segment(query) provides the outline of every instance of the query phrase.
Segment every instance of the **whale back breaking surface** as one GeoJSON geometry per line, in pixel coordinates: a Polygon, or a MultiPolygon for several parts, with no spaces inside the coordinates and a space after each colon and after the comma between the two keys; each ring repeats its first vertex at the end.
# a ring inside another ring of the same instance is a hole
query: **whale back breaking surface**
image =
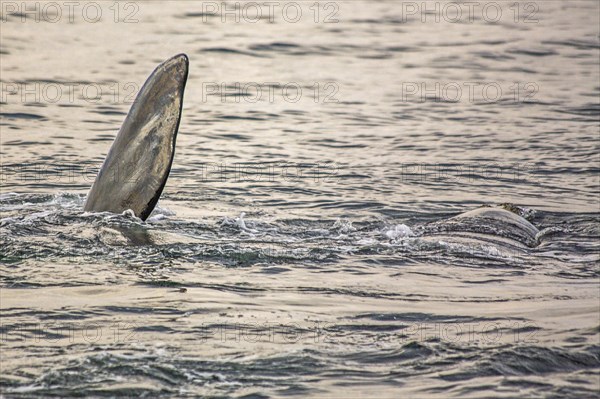
{"type": "Polygon", "coordinates": [[[107,211],[118,213],[131,209],[138,217],[144,220],[149,216],[159,199],[169,174],[174,156],[176,139],[180,121],[184,90],[187,79],[189,65],[188,56],[181,54],[168,59],[158,66],[143,85],[119,131],[99,172],[97,177],[90,190],[84,207],[85,211],[107,211]]]}
{"type": "Polygon", "coordinates": [[[458,215],[449,219],[429,224],[433,228],[429,231],[430,237],[438,240],[442,239],[447,242],[460,243],[486,242],[503,246],[512,247],[531,248],[538,245],[538,236],[539,230],[525,218],[513,212],[500,207],[482,207],[458,215]]]}

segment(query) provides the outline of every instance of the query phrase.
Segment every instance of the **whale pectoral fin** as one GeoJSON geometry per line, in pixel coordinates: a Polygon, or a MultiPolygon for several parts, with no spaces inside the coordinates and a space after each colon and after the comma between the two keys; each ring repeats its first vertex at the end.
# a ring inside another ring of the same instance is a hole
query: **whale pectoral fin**
{"type": "Polygon", "coordinates": [[[84,207],[84,211],[107,211],[119,213],[131,208],[136,216],[144,220],[148,217],[156,205],[166,183],[174,157],[176,138],[180,122],[184,91],[188,75],[189,63],[186,54],[180,54],[165,61],[156,68],[146,81],[137,96],[115,139],[103,164],[90,190],[84,207]]]}

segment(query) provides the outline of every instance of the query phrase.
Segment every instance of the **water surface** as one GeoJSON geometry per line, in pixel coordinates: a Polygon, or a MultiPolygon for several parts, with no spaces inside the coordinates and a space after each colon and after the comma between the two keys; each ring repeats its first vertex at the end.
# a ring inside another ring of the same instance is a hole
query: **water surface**
{"type": "Polygon", "coordinates": [[[510,3],[502,3],[503,16],[495,22],[480,13],[452,24],[443,11],[407,17],[406,3],[357,1],[322,3],[316,24],[310,2],[300,2],[304,17],[294,24],[280,14],[251,23],[252,9],[237,22],[207,13],[201,2],[174,2],[121,5],[118,23],[109,3],[101,3],[103,19],[93,24],[77,13],[72,23],[64,15],[55,23],[35,21],[32,16],[8,15],[0,34],[2,101],[0,114],[2,175],[0,201],[1,392],[7,397],[74,396],[233,397],[593,397],[600,387],[598,259],[600,83],[598,2],[537,2],[534,16],[521,2],[517,20],[510,3]],[[181,51],[190,57],[190,70],[174,165],[157,209],[145,223],[127,214],[83,213],[84,198],[140,86],[158,63],[181,51]],[[501,226],[492,226],[499,239],[457,245],[441,237],[448,218],[481,205],[514,203],[540,230],[535,247],[507,244],[501,226]]]}

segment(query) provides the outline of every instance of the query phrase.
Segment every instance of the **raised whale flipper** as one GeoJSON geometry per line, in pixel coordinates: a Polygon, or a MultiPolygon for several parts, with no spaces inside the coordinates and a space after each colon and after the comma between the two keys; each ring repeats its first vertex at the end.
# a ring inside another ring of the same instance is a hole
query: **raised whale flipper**
{"type": "Polygon", "coordinates": [[[183,96],[188,74],[189,64],[188,57],[184,54],[179,54],[167,60],[158,66],[146,81],[137,96],[90,190],[84,207],[84,211],[107,211],[118,213],[131,209],[137,217],[145,220],[153,210],[163,190],[170,171],[174,155],[176,139],[181,116],[183,96]]]}

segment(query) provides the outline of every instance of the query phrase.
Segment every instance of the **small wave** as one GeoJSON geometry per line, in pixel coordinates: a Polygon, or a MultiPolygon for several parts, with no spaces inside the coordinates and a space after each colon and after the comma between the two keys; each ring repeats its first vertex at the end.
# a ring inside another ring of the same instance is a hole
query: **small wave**
{"type": "Polygon", "coordinates": [[[475,365],[467,370],[440,375],[440,378],[450,381],[459,381],[488,376],[518,376],[543,375],[551,373],[568,372],[584,369],[596,369],[600,367],[600,347],[594,346],[585,351],[567,351],[563,349],[532,346],[519,346],[515,348],[501,348],[488,352],[483,359],[477,361],[475,365]]]}
{"type": "Polygon", "coordinates": [[[41,120],[39,121],[47,120],[47,118],[43,116],[38,114],[26,113],[0,113],[0,117],[1,117],[9,119],[15,119],[36,120],[41,120]]]}
{"type": "Polygon", "coordinates": [[[545,57],[558,54],[557,52],[551,49],[545,49],[519,48],[515,48],[507,51],[509,54],[522,55],[537,57],[545,57]]]}
{"type": "Polygon", "coordinates": [[[262,55],[258,54],[254,52],[245,51],[236,49],[221,47],[217,47],[213,48],[205,48],[201,50],[200,49],[200,53],[216,53],[232,55],[241,55],[255,57],[265,57],[262,55]]]}

